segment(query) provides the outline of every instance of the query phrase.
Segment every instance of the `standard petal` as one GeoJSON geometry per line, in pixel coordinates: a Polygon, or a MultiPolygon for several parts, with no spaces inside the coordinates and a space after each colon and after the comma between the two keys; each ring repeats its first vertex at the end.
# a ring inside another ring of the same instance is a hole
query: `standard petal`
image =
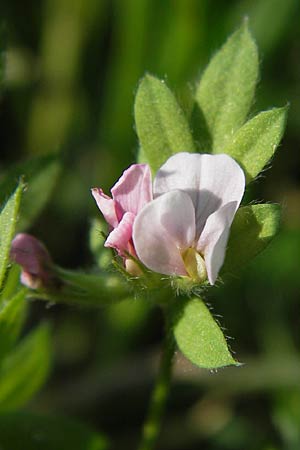
{"type": "Polygon", "coordinates": [[[164,165],[158,171],[154,183],[154,198],[174,189],[179,189],[183,190],[189,194],[194,204],[196,215],[196,230],[197,238],[199,237],[208,217],[219,208],[232,201],[236,202],[236,208],[238,208],[244,192],[245,186],[245,177],[243,172],[239,165],[230,156],[223,154],[214,155],[204,154],[178,153],[168,159],[164,165]]]}
{"type": "Polygon", "coordinates": [[[181,252],[193,245],[195,236],[195,213],[192,201],[188,195],[181,191],[172,191],[161,196],[146,205],[138,215],[134,223],[133,230],[133,240],[136,252],[138,257],[146,267],[156,272],[170,275],[174,274],[179,275],[187,275],[181,255],[181,252]]]}
{"type": "Polygon", "coordinates": [[[152,200],[152,185],[151,174],[149,166],[145,164],[134,164],[124,171],[123,174],[111,190],[113,198],[117,203],[121,210],[117,210],[118,218],[120,219],[119,215],[122,215],[126,212],[130,212],[136,215],[141,210],[144,205],[152,200]]]}
{"type": "Polygon", "coordinates": [[[231,224],[237,208],[237,202],[230,202],[209,216],[205,225],[203,231],[197,244],[197,249],[204,257],[208,279],[211,285],[215,283],[220,269],[222,266],[224,261],[227,243],[231,224]]]}
{"type": "Polygon", "coordinates": [[[103,193],[102,189],[98,188],[95,188],[91,189],[92,194],[96,202],[98,207],[103,215],[107,223],[113,228],[117,226],[119,221],[118,220],[116,212],[115,201],[111,198],[105,194],[103,193]]]}
{"type": "Polygon", "coordinates": [[[104,244],[106,248],[107,247],[115,248],[120,255],[124,256],[124,254],[128,249],[128,244],[132,237],[132,229],[133,223],[135,219],[135,214],[128,212],[124,214],[124,215],[117,227],[113,230],[112,230],[104,244]]]}

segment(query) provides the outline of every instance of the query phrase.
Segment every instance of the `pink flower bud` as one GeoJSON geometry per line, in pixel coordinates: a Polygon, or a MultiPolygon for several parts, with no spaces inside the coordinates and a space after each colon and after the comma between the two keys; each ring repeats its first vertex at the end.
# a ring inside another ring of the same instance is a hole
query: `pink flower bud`
{"type": "Polygon", "coordinates": [[[32,289],[36,289],[49,286],[53,283],[52,260],[45,246],[37,239],[35,237],[25,233],[18,233],[12,241],[10,255],[11,259],[22,267],[21,278],[21,283],[32,289]]]}

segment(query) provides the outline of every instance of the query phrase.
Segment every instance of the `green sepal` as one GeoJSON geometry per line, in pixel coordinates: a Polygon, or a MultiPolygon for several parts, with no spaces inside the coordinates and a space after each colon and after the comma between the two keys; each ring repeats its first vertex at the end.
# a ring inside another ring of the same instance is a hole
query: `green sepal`
{"type": "Polygon", "coordinates": [[[224,264],[222,269],[222,273],[234,274],[237,272],[263,250],[264,250],[277,233],[280,225],[281,209],[278,204],[258,204],[256,205],[251,205],[239,208],[236,214],[231,228],[229,241],[224,264]]]}
{"type": "Polygon", "coordinates": [[[233,134],[245,121],[253,100],[258,74],[258,55],[256,45],[248,29],[246,20],[241,27],[232,35],[218,52],[213,57],[207,67],[200,81],[196,94],[196,99],[199,107],[202,112],[212,139],[213,153],[221,152],[231,140],[233,134]]]}
{"type": "Polygon", "coordinates": [[[41,387],[45,382],[51,368],[52,352],[50,330],[47,325],[41,325],[24,338],[2,361],[0,367],[0,412],[18,409],[26,404],[41,387]]]}
{"type": "Polygon", "coordinates": [[[7,267],[9,261],[9,257],[11,242],[14,236],[18,217],[21,199],[23,188],[23,182],[20,182],[18,186],[5,205],[1,212],[0,217],[0,290],[1,290],[7,267]]]}
{"type": "Polygon", "coordinates": [[[92,450],[108,450],[108,443],[105,437],[91,430],[77,420],[72,420],[56,414],[52,416],[48,415],[41,415],[25,411],[27,412],[13,412],[0,415],[0,449],[27,450],[92,450]]]}
{"type": "Polygon", "coordinates": [[[173,321],[174,325],[174,335],[178,346],[181,351],[191,362],[199,367],[209,369],[215,369],[230,365],[239,365],[232,356],[229,350],[222,330],[213,317],[210,311],[202,300],[198,298],[187,299],[183,304],[178,304],[177,308],[175,312],[173,321]]]}
{"type": "Polygon", "coordinates": [[[138,160],[149,164],[154,174],[169,157],[178,152],[196,152],[195,147],[188,123],[184,114],[173,94],[164,81],[157,78],[147,73],[141,81],[138,88],[136,96],[134,109],[135,115],[136,130],[141,144],[143,157],[139,156],[138,160]]]}
{"type": "Polygon", "coordinates": [[[244,171],[246,176],[246,182],[248,183],[256,177],[271,159],[283,135],[285,127],[287,114],[287,107],[282,108],[276,108],[266,111],[260,113],[250,120],[237,131],[229,144],[222,152],[227,154],[234,158],[240,164],[244,171]]]}

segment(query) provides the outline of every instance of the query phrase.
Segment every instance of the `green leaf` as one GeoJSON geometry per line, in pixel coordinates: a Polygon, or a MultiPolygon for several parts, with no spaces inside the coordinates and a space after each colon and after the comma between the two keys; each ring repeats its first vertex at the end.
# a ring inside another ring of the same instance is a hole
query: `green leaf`
{"type": "Polygon", "coordinates": [[[22,201],[21,207],[20,220],[17,227],[23,231],[32,224],[47,202],[57,182],[61,167],[57,158],[51,155],[34,158],[13,167],[1,178],[0,185],[0,190],[1,198],[11,192],[13,184],[21,175],[26,183],[26,189],[22,201]]]}
{"type": "Polygon", "coordinates": [[[223,152],[224,147],[230,142],[233,134],[245,121],[253,100],[258,74],[258,57],[256,45],[248,29],[246,21],[227,41],[212,59],[204,72],[197,90],[196,97],[199,107],[202,111],[212,138],[213,144],[212,152],[216,153],[223,152]]]}
{"type": "Polygon", "coordinates": [[[282,137],[285,128],[287,112],[287,107],[282,108],[275,108],[271,110],[260,113],[240,128],[233,137],[232,141],[224,150],[224,152],[236,159],[245,171],[246,177],[246,181],[249,182],[254,179],[270,160],[274,153],[282,137]]]}
{"type": "Polygon", "coordinates": [[[237,212],[232,225],[224,264],[222,269],[222,273],[228,273],[232,274],[238,271],[266,247],[277,233],[279,228],[280,220],[280,206],[276,204],[258,204],[256,205],[251,205],[239,208],[237,212]]]}
{"type": "Polygon", "coordinates": [[[135,104],[135,118],[136,128],[144,157],[144,162],[149,163],[154,174],[160,166],[172,155],[178,152],[196,152],[195,148],[188,124],[183,112],[170,89],[166,86],[165,82],[154,77],[148,74],[141,81],[136,95],[135,104]]]}
{"type": "Polygon", "coordinates": [[[41,387],[44,383],[50,370],[52,353],[50,331],[48,325],[41,325],[26,337],[21,342],[13,351],[5,357],[0,367],[0,411],[14,410],[21,407],[26,404],[41,387]]]}
{"type": "Polygon", "coordinates": [[[108,449],[107,439],[100,435],[92,431],[80,422],[57,415],[53,416],[39,415],[27,412],[14,412],[0,415],[0,446],[1,450],[73,450],[104,450],[108,449]]]}
{"type": "Polygon", "coordinates": [[[229,365],[239,365],[232,356],[229,350],[223,333],[219,326],[214,319],[204,302],[197,298],[186,300],[184,305],[180,306],[175,316],[174,333],[176,341],[180,350],[191,362],[200,367],[210,369],[214,369],[229,365]]]}
{"type": "Polygon", "coordinates": [[[3,288],[0,294],[0,310],[1,308],[3,303],[5,303],[17,294],[20,289],[20,280],[21,268],[19,265],[15,264],[11,264],[8,269],[3,288]]]}
{"type": "Polygon", "coordinates": [[[11,243],[15,233],[16,224],[17,222],[20,204],[23,187],[23,183],[20,182],[13,195],[9,199],[4,207],[1,212],[0,219],[0,291],[2,286],[8,263],[11,243]]]}
{"type": "Polygon", "coordinates": [[[24,322],[26,310],[27,303],[25,301],[26,290],[22,289],[11,299],[5,302],[0,310],[0,361],[5,354],[11,349],[13,345],[16,341],[20,333],[24,322]]]}

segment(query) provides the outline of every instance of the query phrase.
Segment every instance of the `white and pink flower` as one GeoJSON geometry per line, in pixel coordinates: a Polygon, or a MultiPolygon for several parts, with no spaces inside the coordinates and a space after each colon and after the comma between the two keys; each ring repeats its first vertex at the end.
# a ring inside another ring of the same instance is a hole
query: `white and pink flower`
{"type": "Polygon", "coordinates": [[[210,284],[214,284],[224,260],[231,223],[242,199],[245,187],[245,177],[241,168],[230,156],[223,154],[216,155],[202,154],[178,153],[168,159],[164,165],[157,172],[152,189],[150,169],[147,165],[137,164],[126,170],[111,191],[112,198],[105,195],[101,189],[95,188],[92,192],[98,206],[111,229],[104,246],[115,248],[124,259],[126,265],[128,253],[137,258],[148,268],[156,272],[168,275],[188,276],[195,281],[201,282],[208,278],[210,284]]]}

